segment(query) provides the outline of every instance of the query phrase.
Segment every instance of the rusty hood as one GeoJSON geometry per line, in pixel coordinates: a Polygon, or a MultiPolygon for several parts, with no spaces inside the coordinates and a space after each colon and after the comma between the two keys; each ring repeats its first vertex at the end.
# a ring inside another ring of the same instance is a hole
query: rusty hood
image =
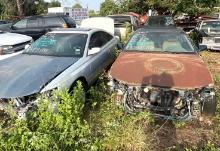
{"type": "Polygon", "coordinates": [[[172,88],[177,89],[190,89],[201,88],[206,86],[213,85],[213,81],[210,73],[201,58],[198,54],[170,54],[158,53],[126,52],[122,52],[116,61],[113,65],[111,69],[110,74],[113,78],[117,80],[125,83],[129,85],[148,86],[155,86],[172,88]]]}

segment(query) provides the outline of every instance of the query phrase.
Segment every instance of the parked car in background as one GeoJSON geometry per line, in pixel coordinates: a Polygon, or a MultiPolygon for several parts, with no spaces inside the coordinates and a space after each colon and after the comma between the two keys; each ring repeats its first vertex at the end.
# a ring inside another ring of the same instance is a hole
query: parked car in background
{"type": "Polygon", "coordinates": [[[9,21],[0,20],[0,30],[3,31],[9,31],[10,27],[11,27],[12,23],[13,22],[9,21]]]}
{"type": "Polygon", "coordinates": [[[9,30],[9,31],[13,33],[17,33],[30,36],[35,40],[37,39],[46,33],[53,30],[57,28],[75,28],[76,26],[76,24],[74,20],[68,16],[62,15],[47,15],[45,16],[33,16],[22,19],[12,24],[12,25],[9,30]]]}
{"type": "Polygon", "coordinates": [[[175,19],[175,22],[177,26],[178,27],[182,28],[184,31],[188,33],[189,32],[195,28],[198,22],[199,18],[196,16],[191,16],[187,14],[183,14],[179,16],[178,15],[175,19]]]}
{"type": "Polygon", "coordinates": [[[132,15],[120,14],[116,15],[109,15],[108,17],[112,18],[113,19],[114,19],[115,35],[119,36],[121,38],[125,37],[126,35],[127,28],[125,27],[130,27],[132,31],[134,31],[138,28],[139,24],[139,22],[138,18],[132,15]]]}
{"type": "MultiPolygon", "coordinates": [[[[4,55],[11,54],[22,50],[25,49],[25,45],[30,44],[32,42],[32,38],[29,36],[19,34],[11,33],[0,31],[0,55],[4,55]]],[[[1,59],[1,56],[0,57],[1,59]]]]}
{"type": "Polygon", "coordinates": [[[28,109],[29,110],[36,102],[37,97],[39,93],[50,94],[55,89],[67,88],[71,91],[76,84],[77,81],[81,81],[85,88],[92,85],[103,71],[111,65],[115,59],[114,51],[119,39],[110,33],[101,29],[85,29],[76,28],[74,29],[61,29],[54,31],[48,33],[37,40],[28,48],[18,55],[0,61],[0,109],[5,110],[7,105],[10,103],[15,104],[14,108],[18,114],[23,117],[28,109]]]}
{"type": "Polygon", "coordinates": [[[161,28],[149,27],[137,30],[131,38],[113,65],[110,71],[111,82],[109,83],[117,93],[118,99],[124,106],[127,112],[136,112],[148,109],[152,110],[157,116],[170,119],[184,120],[202,116],[200,114],[212,115],[216,112],[216,99],[213,80],[211,75],[198,53],[198,51],[206,50],[206,46],[200,46],[200,48],[195,47],[188,38],[184,31],[180,29],[172,27],[173,28],[161,28]]]}
{"type": "Polygon", "coordinates": [[[198,38],[198,44],[206,45],[208,49],[213,50],[220,50],[220,20],[202,20],[204,21],[200,21],[196,27],[193,31],[193,32],[198,38]]]}
{"type": "Polygon", "coordinates": [[[0,25],[5,24],[11,23],[8,21],[4,20],[0,20],[0,25]]]}
{"type": "Polygon", "coordinates": [[[175,26],[175,24],[174,20],[172,16],[164,15],[160,15],[158,16],[149,16],[147,19],[147,20],[145,24],[145,26],[156,27],[172,26],[175,26]]]}

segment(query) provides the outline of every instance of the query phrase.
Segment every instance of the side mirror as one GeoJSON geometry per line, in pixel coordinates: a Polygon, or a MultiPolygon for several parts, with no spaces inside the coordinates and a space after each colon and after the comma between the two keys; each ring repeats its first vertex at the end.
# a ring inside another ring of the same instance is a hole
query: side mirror
{"type": "Polygon", "coordinates": [[[26,44],[28,45],[25,45],[25,49],[28,49],[30,46],[30,44],[26,44]]]}
{"type": "Polygon", "coordinates": [[[207,50],[207,46],[205,45],[201,45],[200,43],[198,50],[200,52],[206,50],[207,50]]]}
{"type": "Polygon", "coordinates": [[[99,53],[101,50],[101,48],[95,47],[93,48],[88,50],[88,55],[91,55],[99,53]]]}

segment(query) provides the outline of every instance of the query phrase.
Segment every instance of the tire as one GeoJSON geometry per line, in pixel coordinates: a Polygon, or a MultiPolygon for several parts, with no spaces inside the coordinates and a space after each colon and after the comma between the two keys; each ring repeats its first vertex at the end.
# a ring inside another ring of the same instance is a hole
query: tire
{"type": "Polygon", "coordinates": [[[214,116],[216,111],[217,105],[217,100],[215,95],[213,98],[204,102],[202,114],[205,115],[210,116],[214,116]]]}

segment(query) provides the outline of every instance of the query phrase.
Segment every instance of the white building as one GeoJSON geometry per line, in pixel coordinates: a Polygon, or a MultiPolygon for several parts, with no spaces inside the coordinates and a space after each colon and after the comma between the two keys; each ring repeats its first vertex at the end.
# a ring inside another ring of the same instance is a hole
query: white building
{"type": "Polygon", "coordinates": [[[71,17],[76,21],[80,21],[84,19],[89,18],[89,12],[88,8],[79,8],[63,7],[55,7],[51,8],[48,8],[48,14],[58,14],[67,15],[71,17]]]}

